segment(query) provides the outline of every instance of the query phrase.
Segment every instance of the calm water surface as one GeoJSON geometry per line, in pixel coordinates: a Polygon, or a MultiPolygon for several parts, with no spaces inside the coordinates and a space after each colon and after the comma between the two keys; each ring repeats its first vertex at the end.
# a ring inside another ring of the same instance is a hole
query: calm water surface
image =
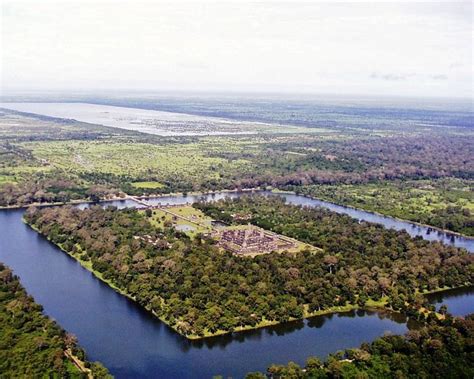
{"type": "Polygon", "coordinates": [[[443,232],[432,228],[416,224],[406,221],[399,220],[389,217],[349,207],[342,206],[321,200],[315,199],[293,194],[280,195],[285,197],[288,203],[306,206],[322,206],[335,212],[345,214],[359,220],[382,224],[387,228],[391,228],[397,230],[405,230],[413,237],[419,236],[430,241],[440,241],[446,244],[466,249],[471,252],[474,252],[474,238],[468,238],[447,232],[443,232]]]}
{"type": "Polygon", "coordinates": [[[448,310],[452,315],[457,316],[464,316],[471,313],[474,313],[474,287],[464,289],[456,289],[445,291],[441,293],[437,293],[428,295],[427,296],[431,303],[435,305],[437,309],[444,304],[448,306],[448,310]]]}
{"type": "MultiPolygon", "coordinates": [[[[405,332],[409,327],[404,316],[361,311],[317,317],[311,319],[268,328],[198,341],[191,342],[173,332],[165,325],[128,299],[118,294],[97,279],[75,261],[28,227],[21,220],[23,210],[0,210],[0,260],[10,266],[20,278],[29,293],[43,306],[46,313],[55,319],[67,330],[75,334],[91,359],[102,361],[117,378],[209,378],[216,374],[238,378],[250,371],[263,370],[272,363],[286,364],[290,360],[303,364],[307,356],[314,355],[322,358],[337,350],[356,346],[365,341],[370,341],[387,332],[399,334],[405,332]]],[[[470,292],[459,300],[464,306],[463,311],[474,312],[474,293],[470,292]]],[[[159,198],[165,203],[195,201],[193,197],[159,198]]],[[[109,203],[121,208],[135,205],[128,200],[109,203]]],[[[443,302],[449,304],[450,298],[445,298],[443,302]]],[[[214,195],[218,198],[225,195],[214,195]]]]}

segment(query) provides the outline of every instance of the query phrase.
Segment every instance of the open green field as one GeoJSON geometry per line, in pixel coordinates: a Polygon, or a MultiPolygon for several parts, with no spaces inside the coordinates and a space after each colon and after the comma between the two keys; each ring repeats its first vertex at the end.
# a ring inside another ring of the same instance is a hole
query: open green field
{"type": "MultiPolygon", "coordinates": [[[[207,216],[201,211],[190,206],[183,206],[179,207],[172,207],[165,210],[157,209],[153,209],[151,216],[147,218],[151,224],[162,229],[163,229],[168,225],[174,225],[179,230],[183,231],[191,237],[195,236],[199,233],[208,233],[212,231],[211,224],[213,219],[207,216]],[[174,216],[176,215],[181,216],[181,217],[174,216]]],[[[141,211],[141,213],[145,213],[145,211],[141,211]]]]}
{"type": "Polygon", "coordinates": [[[12,184],[16,182],[15,177],[10,175],[0,175],[0,185],[3,184],[12,184]]]}
{"type": "Polygon", "coordinates": [[[203,173],[208,172],[208,179],[217,177],[217,173],[214,167],[220,164],[238,165],[245,164],[245,160],[235,161],[230,163],[218,158],[207,157],[202,154],[197,144],[177,144],[162,146],[143,143],[118,143],[113,141],[97,142],[69,141],[71,142],[42,142],[25,144],[24,147],[30,149],[35,158],[48,160],[53,165],[67,170],[82,171],[89,171],[136,177],[144,176],[151,171],[160,176],[179,175],[194,175],[198,172],[203,173]]]}
{"type": "Polygon", "coordinates": [[[130,184],[135,188],[150,189],[157,189],[164,188],[164,186],[163,184],[159,182],[148,181],[145,181],[141,182],[134,182],[130,184]]]}

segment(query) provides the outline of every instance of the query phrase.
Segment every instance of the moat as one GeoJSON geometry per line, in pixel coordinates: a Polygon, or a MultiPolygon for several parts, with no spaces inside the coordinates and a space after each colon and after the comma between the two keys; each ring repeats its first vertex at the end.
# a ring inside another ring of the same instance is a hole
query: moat
{"type": "MultiPolygon", "coordinates": [[[[403,333],[411,326],[404,315],[361,311],[317,317],[262,329],[196,341],[190,341],[180,336],[134,303],[114,291],[21,221],[23,210],[2,210],[0,214],[0,260],[10,266],[20,278],[27,291],[43,306],[45,313],[55,319],[67,330],[76,335],[92,360],[100,360],[118,378],[146,377],[161,378],[208,378],[218,374],[238,378],[244,376],[246,372],[265,369],[271,363],[286,363],[291,360],[301,364],[308,356],[315,355],[324,358],[328,354],[345,348],[358,346],[362,341],[369,341],[386,333],[403,333]]],[[[441,296],[447,296],[442,301],[456,314],[462,315],[474,311],[474,294],[472,289],[433,295],[433,301],[439,303],[441,296]]],[[[155,200],[165,203],[194,201],[191,197],[165,197],[155,200]]],[[[113,204],[120,206],[134,206],[133,202],[125,201],[113,204]]],[[[301,197],[293,197],[294,201],[304,202],[313,200],[301,197]]],[[[472,242],[466,238],[468,250],[473,251],[472,242]]],[[[218,193],[214,198],[225,196],[218,193]]]]}

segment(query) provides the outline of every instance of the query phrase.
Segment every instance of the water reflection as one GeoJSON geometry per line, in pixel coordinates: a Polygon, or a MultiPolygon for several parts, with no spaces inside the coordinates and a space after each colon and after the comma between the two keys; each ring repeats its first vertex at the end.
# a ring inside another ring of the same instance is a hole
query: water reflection
{"type": "Polygon", "coordinates": [[[431,303],[435,305],[436,309],[439,309],[442,304],[447,305],[448,309],[448,312],[455,316],[466,316],[467,314],[474,313],[474,287],[469,287],[463,288],[449,290],[438,293],[435,293],[426,295],[427,298],[431,303]]]}
{"type": "Polygon", "coordinates": [[[376,317],[380,320],[388,320],[397,324],[402,325],[410,323],[409,329],[416,328],[419,324],[416,322],[410,322],[409,318],[405,315],[400,313],[383,310],[374,310],[358,309],[345,312],[335,313],[311,317],[303,320],[297,320],[271,326],[229,334],[197,340],[186,340],[187,342],[183,344],[183,351],[187,351],[190,348],[205,348],[210,349],[219,348],[223,348],[232,343],[242,343],[252,341],[258,341],[267,336],[281,337],[295,332],[305,328],[320,329],[324,327],[325,323],[334,319],[351,319],[371,317],[376,317]]]}
{"type": "MultiPolygon", "coordinates": [[[[137,304],[115,292],[51,243],[24,224],[21,219],[23,210],[0,211],[0,260],[10,266],[20,278],[27,291],[43,306],[46,313],[55,319],[66,329],[77,336],[81,345],[86,349],[91,360],[101,360],[117,378],[208,378],[218,374],[240,378],[250,371],[265,370],[271,363],[284,364],[291,360],[303,365],[308,356],[317,356],[322,359],[334,351],[358,346],[363,342],[370,341],[385,333],[402,334],[417,324],[401,314],[359,310],[343,313],[326,315],[250,331],[196,341],[190,341],[174,332],[137,304]]],[[[465,311],[473,312],[474,296],[472,289],[464,294],[453,292],[443,295],[442,301],[448,304],[451,312],[456,314],[449,302],[462,306],[465,311]]],[[[121,208],[135,205],[126,200],[110,204],[121,208]]],[[[224,195],[216,194],[214,199],[224,195]]]]}

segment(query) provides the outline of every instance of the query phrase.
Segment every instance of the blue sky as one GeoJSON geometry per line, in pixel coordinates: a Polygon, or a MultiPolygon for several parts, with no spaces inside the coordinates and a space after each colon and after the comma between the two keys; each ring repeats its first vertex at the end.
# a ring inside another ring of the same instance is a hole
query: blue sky
{"type": "Polygon", "coordinates": [[[258,2],[180,2],[100,0],[92,1],[54,1],[2,0],[1,78],[3,91],[29,89],[108,89],[222,91],[237,91],[419,96],[472,97],[472,2],[405,2],[323,2],[319,1],[278,3],[270,1],[258,2]]]}

